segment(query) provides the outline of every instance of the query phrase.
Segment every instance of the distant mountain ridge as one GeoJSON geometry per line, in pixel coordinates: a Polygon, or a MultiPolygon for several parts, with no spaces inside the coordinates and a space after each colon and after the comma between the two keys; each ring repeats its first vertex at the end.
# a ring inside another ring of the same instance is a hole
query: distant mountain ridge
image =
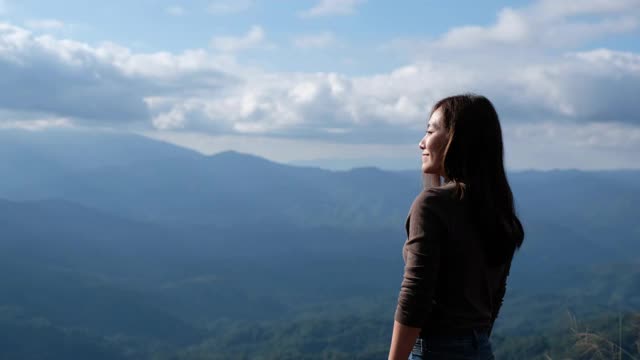
{"type": "MultiPolygon", "coordinates": [[[[255,156],[229,151],[210,156],[140,136],[108,133],[88,133],[72,131],[39,132],[0,131],[0,173],[4,174],[0,187],[0,198],[17,200],[63,199],[90,207],[136,219],[174,224],[193,224],[229,226],[260,223],[288,224],[292,226],[395,227],[404,220],[412,200],[422,187],[419,171],[388,172],[373,168],[360,168],[347,171],[331,171],[307,167],[298,167],[277,163],[255,156]]],[[[635,200],[640,186],[640,171],[600,172],[557,171],[511,173],[510,177],[519,209],[534,216],[545,216],[544,203],[559,207],[570,216],[574,203],[596,199],[599,205],[630,207],[629,201],[635,200]],[[625,191],[614,191],[619,187],[625,191]]],[[[592,213],[591,218],[597,221],[597,213],[592,213]]]]}
{"type": "Polygon", "coordinates": [[[54,141],[41,134],[13,136],[11,141],[3,141],[7,134],[0,131],[0,171],[6,175],[0,187],[0,198],[16,200],[64,199],[91,207],[148,221],[221,225],[257,222],[320,225],[359,224],[365,226],[364,219],[376,219],[371,223],[390,224],[390,218],[382,218],[379,207],[393,205],[386,210],[398,218],[405,214],[412,195],[419,191],[420,180],[401,174],[379,172],[378,177],[371,179],[363,171],[335,172],[313,168],[294,167],[269,161],[258,157],[230,151],[211,156],[206,156],[142,137],[90,134],[91,142],[81,137],[85,134],[59,134],[54,141]],[[366,190],[377,184],[383,188],[391,188],[396,181],[403,178],[414,186],[398,188],[401,195],[384,200],[385,191],[372,198],[366,190]],[[131,154],[120,149],[146,149],[131,154]],[[23,149],[29,149],[29,157],[22,156],[23,149]],[[82,140],[73,146],[73,141],[77,136],[82,140]],[[78,151],[90,154],[85,157],[77,155],[78,151]]]}
{"type": "MultiPolygon", "coordinates": [[[[70,131],[38,132],[0,131],[0,173],[4,174],[0,187],[0,198],[18,201],[61,200],[143,223],[155,223],[163,227],[182,227],[197,226],[223,229],[272,227],[285,229],[336,228],[347,230],[383,229],[387,231],[401,231],[411,202],[422,187],[419,171],[393,172],[367,167],[343,171],[334,171],[276,163],[256,156],[229,151],[207,156],[166,143],[135,135],[70,131]]],[[[587,172],[571,170],[513,172],[509,174],[518,209],[531,236],[546,236],[553,228],[558,240],[549,244],[565,250],[578,243],[591,244],[585,249],[593,249],[592,256],[626,256],[640,235],[640,227],[636,219],[640,197],[640,171],[615,171],[587,172]],[[613,236],[615,241],[602,241],[613,236]]],[[[544,257],[555,264],[564,255],[553,251],[544,257]]],[[[544,247],[533,246],[529,252],[543,251],[544,247]]]]}

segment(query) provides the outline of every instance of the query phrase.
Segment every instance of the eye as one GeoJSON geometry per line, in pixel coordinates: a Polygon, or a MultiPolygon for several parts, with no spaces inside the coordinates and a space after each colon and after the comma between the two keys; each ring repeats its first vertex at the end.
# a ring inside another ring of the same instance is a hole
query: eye
{"type": "Polygon", "coordinates": [[[425,132],[430,135],[431,134],[435,131],[429,130],[425,132]]]}

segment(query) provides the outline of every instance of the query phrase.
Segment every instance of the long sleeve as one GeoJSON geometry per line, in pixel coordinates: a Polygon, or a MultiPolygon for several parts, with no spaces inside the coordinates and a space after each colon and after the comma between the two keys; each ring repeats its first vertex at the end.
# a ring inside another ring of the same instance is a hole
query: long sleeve
{"type": "Polygon", "coordinates": [[[424,192],[416,198],[411,208],[407,224],[407,239],[403,248],[403,254],[405,262],[404,273],[395,314],[395,320],[404,325],[412,327],[422,327],[431,309],[440,263],[441,244],[447,235],[446,226],[433,210],[430,197],[424,192]]]}

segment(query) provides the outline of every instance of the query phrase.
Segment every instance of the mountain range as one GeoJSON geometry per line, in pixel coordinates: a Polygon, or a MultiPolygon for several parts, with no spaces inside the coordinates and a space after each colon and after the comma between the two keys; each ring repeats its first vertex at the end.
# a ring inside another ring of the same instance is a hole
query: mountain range
{"type": "MultiPolygon", "coordinates": [[[[225,152],[210,156],[140,136],[76,131],[25,132],[0,130],[0,223],[3,230],[0,242],[0,286],[0,326],[29,333],[38,330],[54,339],[74,334],[71,340],[109,358],[126,357],[122,349],[128,346],[131,354],[145,354],[218,339],[242,322],[299,319],[300,314],[385,314],[390,319],[402,272],[401,248],[405,239],[404,223],[410,204],[421,189],[422,180],[419,171],[386,171],[372,167],[338,171],[276,163],[253,155],[225,152]]],[[[585,316],[607,308],[627,311],[640,308],[640,266],[636,257],[640,250],[640,171],[630,170],[592,172],[557,170],[513,172],[508,173],[526,233],[525,244],[515,258],[504,315],[512,320],[499,323],[502,331],[525,336],[569,308],[585,316]],[[536,317],[522,315],[523,305],[549,315],[536,317]]],[[[22,349],[24,338],[16,337],[7,349],[22,349]]]]}

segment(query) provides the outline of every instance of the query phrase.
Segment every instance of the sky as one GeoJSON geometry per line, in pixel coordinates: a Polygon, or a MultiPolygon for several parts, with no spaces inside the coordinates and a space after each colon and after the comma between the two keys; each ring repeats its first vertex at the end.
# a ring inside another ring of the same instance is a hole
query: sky
{"type": "Polygon", "coordinates": [[[433,103],[446,96],[470,92],[486,95],[495,105],[502,122],[507,169],[640,169],[640,0],[519,1],[452,1],[312,0],[88,1],[0,0],[0,129],[22,129],[45,132],[60,128],[134,133],[212,154],[229,149],[254,154],[279,162],[339,168],[374,166],[389,169],[417,169],[420,161],[419,143],[433,103]]]}

